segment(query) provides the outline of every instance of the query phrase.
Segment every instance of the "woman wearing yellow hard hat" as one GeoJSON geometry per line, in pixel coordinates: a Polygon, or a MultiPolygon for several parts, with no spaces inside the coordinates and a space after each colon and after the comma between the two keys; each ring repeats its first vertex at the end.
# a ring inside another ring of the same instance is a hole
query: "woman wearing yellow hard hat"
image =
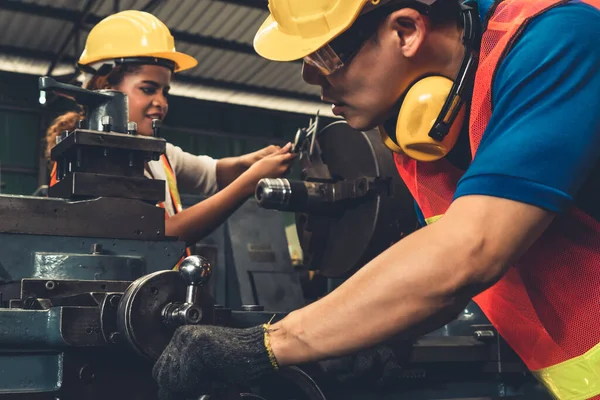
{"type": "MultiPolygon", "coordinates": [[[[152,120],[164,120],[168,110],[167,96],[173,74],[196,66],[197,62],[193,57],[175,50],[174,39],[166,25],[153,15],[142,11],[128,10],[107,17],[98,23],[90,32],[78,63],[79,68],[87,75],[83,86],[89,90],[106,89],[116,89],[128,95],[129,120],[137,123],[137,134],[149,136],[153,134],[152,120]]],[[[293,158],[289,144],[282,148],[271,146],[250,154],[217,160],[205,155],[195,156],[167,142],[166,153],[159,161],[152,161],[147,164],[145,173],[148,178],[166,180],[166,199],[161,205],[168,216],[165,227],[167,235],[178,237],[188,243],[197,241],[219,225],[244,201],[253,194],[256,183],[263,177],[278,177],[286,173],[293,158]],[[185,210],[182,209],[178,185],[191,192],[212,195],[207,199],[185,210]]],[[[84,117],[76,112],[70,112],[58,117],[47,131],[47,158],[60,132],[74,129],[77,121],[84,117]]],[[[54,164],[51,181],[51,185],[55,183],[56,166],[54,164]]]]}

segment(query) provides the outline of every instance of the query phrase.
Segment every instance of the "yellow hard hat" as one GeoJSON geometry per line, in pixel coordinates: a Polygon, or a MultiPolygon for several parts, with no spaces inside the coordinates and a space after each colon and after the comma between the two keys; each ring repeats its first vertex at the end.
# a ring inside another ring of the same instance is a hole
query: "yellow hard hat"
{"type": "Polygon", "coordinates": [[[314,52],[343,32],[353,24],[367,3],[375,5],[383,2],[379,0],[269,0],[269,6],[270,14],[259,29],[254,39],[254,47],[258,54],[267,59],[278,61],[290,61],[300,59],[314,52]]]}
{"type": "Polygon", "coordinates": [[[197,60],[189,55],[176,51],[173,38],[167,26],[155,16],[146,12],[134,10],[127,10],[106,17],[93,27],[87,38],[85,48],[78,62],[81,66],[88,66],[99,61],[124,58],[147,57],[169,60],[175,63],[175,73],[197,66],[197,60]]]}

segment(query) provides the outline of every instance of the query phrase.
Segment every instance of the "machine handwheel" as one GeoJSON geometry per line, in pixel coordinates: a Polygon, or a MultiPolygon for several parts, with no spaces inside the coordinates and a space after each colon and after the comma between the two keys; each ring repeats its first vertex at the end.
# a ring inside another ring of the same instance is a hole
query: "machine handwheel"
{"type": "MultiPolygon", "coordinates": [[[[119,331],[126,342],[140,355],[152,361],[156,361],[171,339],[177,325],[166,323],[164,313],[165,309],[174,304],[184,304],[186,300],[186,292],[188,284],[178,271],[159,271],[145,276],[133,282],[124,293],[117,311],[117,324],[119,331]]],[[[207,292],[200,290],[197,295],[196,302],[201,311],[198,316],[198,323],[207,324],[213,323],[214,302],[207,292]]]]}

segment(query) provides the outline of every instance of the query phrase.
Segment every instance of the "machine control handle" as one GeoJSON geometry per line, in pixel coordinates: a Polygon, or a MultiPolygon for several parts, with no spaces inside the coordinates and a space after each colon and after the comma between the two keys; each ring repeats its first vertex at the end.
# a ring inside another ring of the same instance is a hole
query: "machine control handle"
{"type": "Polygon", "coordinates": [[[123,133],[127,133],[128,111],[128,99],[126,94],[120,91],[111,89],[91,90],[68,84],[58,82],[51,77],[46,76],[38,78],[38,86],[41,91],[50,92],[72,98],[78,103],[87,106],[86,116],[87,120],[86,125],[87,129],[100,132],[105,131],[110,126],[110,131],[114,132],[123,133]],[[108,116],[112,117],[109,125],[105,123],[108,121],[102,119],[108,116]]]}
{"type": "Polygon", "coordinates": [[[43,91],[49,91],[73,97],[80,103],[86,104],[106,102],[112,98],[110,95],[85,89],[69,84],[61,83],[50,77],[46,76],[44,77],[40,77],[38,83],[38,88],[43,91]]]}
{"type": "Polygon", "coordinates": [[[212,272],[212,267],[206,258],[196,255],[192,255],[184,259],[179,268],[180,274],[187,284],[185,302],[183,303],[171,303],[164,307],[162,314],[164,322],[168,325],[176,326],[183,325],[191,325],[200,323],[202,319],[202,310],[197,303],[198,293],[202,286],[209,282],[212,272]]]}

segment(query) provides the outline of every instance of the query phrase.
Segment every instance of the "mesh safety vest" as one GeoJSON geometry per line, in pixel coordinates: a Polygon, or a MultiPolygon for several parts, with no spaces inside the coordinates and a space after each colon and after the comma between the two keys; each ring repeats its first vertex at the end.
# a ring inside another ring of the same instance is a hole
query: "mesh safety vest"
{"type": "MultiPolygon", "coordinates": [[[[572,207],[554,220],[548,229],[499,282],[474,298],[496,329],[521,358],[532,372],[556,398],[563,400],[600,399],[600,223],[576,207],[572,207]]],[[[495,4],[482,39],[479,66],[476,74],[469,125],[471,151],[474,156],[492,114],[492,82],[496,69],[530,20],[550,9],[568,2],[552,0],[503,0],[495,4]]],[[[395,161],[400,174],[421,209],[428,224],[433,222],[446,212],[451,203],[461,172],[445,159],[433,162],[418,162],[404,155],[394,154],[395,161]]],[[[600,0],[582,0],[587,4],[600,9],[600,0]]]]}

